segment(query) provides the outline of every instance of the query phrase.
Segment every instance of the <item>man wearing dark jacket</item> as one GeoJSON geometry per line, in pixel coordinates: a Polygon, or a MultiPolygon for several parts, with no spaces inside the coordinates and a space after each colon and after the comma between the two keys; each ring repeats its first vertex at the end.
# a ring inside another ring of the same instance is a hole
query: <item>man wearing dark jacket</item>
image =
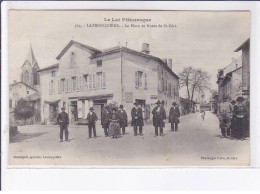
{"type": "MultiPolygon", "coordinates": [[[[123,105],[120,105],[119,108],[118,112],[119,118],[120,132],[122,127],[122,134],[125,135],[125,129],[128,125],[128,120],[126,111],[123,109],[123,105]]],[[[120,133],[121,135],[121,132],[120,133]]]]}
{"type": "Polygon", "coordinates": [[[69,119],[68,115],[65,111],[65,107],[63,107],[61,108],[62,112],[58,114],[57,122],[59,126],[60,124],[60,142],[63,142],[63,133],[65,130],[65,140],[68,141],[68,136],[69,134],[68,129],[69,119]]]}
{"type": "Polygon", "coordinates": [[[90,111],[87,116],[88,125],[89,133],[89,138],[93,137],[92,136],[92,130],[93,128],[94,137],[96,137],[96,128],[95,124],[98,118],[95,112],[92,111],[94,110],[93,107],[92,107],[89,109],[90,111]]]}
{"type": "Polygon", "coordinates": [[[110,121],[109,123],[110,113],[111,115],[111,113],[107,104],[106,104],[102,110],[101,115],[101,123],[102,127],[104,130],[105,136],[107,137],[108,135],[108,130],[110,121]]]}
{"type": "Polygon", "coordinates": [[[169,115],[169,123],[171,123],[171,131],[178,131],[178,125],[179,121],[180,113],[179,109],[175,101],[174,103],[173,101],[172,105],[173,105],[170,110],[169,115]]]}
{"type": "Polygon", "coordinates": [[[163,127],[165,127],[165,121],[164,121],[166,118],[166,114],[165,110],[161,105],[160,101],[158,100],[156,103],[156,107],[154,108],[152,112],[153,116],[153,125],[155,128],[155,136],[158,136],[158,128],[160,128],[160,136],[164,135],[163,134],[163,127]]]}
{"type": "Polygon", "coordinates": [[[137,127],[139,127],[139,133],[142,137],[143,133],[142,132],[142,128],[144,125],[142,111],[142,110],[139,106],[138,108],[138,103],[136,102],[134,103],[135,107],[132,108],[131,112],[132,120],[131,124],[134,128],[134,135],[137,136],[137,127]]]}

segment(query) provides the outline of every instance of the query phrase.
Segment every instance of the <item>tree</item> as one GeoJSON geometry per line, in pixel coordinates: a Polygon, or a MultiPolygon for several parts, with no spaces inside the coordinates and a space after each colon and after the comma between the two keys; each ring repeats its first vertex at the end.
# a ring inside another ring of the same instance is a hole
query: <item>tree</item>
{"type": "Polygon", "coordinates": [[[190,101],[190,108],[191,108],[194,95],[194,94],[196,91],[204,93],[203,92],[204,90],[209,89],[209,84],[210,86],[209,80],[210,82],[210,77],[208,73],[199,69],[195,69],[189,66],[189,67],[184,68],[184,69],[179,75],[180,88],[181,87],[186,87],[187,91],[188,98],[190,101]]]}
{"type": "Polygon", "coordinates": [[[17,104],[14,110],[14,115],[15,119],[20,120],[24,120],[26,123],[26,119],[28,119],[32,117],[34,113],[34,111],[33,107],[29,106],[25,100],[23,99],[19,99],[21,100],[18,100],[17,104]]]}

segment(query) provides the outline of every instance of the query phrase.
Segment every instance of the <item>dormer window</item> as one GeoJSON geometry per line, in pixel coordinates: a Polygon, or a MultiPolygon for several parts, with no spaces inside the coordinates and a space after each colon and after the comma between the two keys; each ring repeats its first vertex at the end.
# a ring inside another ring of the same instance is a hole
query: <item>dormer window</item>
{"type": "Polygon", "coordinates": [[[98,60],[100,61],[97,61],[97,65],[98,67],[102,66],[102,60],[98,60]]]}

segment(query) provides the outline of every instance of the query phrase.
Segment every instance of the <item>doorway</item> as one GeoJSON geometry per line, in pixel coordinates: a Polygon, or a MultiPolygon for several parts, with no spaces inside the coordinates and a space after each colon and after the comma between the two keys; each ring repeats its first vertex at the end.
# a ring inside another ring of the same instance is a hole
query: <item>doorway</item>
{"type": "Polygon", "coordinates": [[[101,112],[104,106],[104,104],[108,103],[107,102],[107,99],[100,99],[98,100],[93,100],[93,104],[94,112],[97,114],[98,120],[101,120],[101,112]]]}

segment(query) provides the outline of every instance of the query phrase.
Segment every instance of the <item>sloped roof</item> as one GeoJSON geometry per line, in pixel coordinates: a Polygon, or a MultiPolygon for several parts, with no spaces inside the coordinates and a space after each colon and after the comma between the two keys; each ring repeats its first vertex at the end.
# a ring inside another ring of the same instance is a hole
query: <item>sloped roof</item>
{"type": "Polygon", "coordinates": [[[44,68],[37,70],[37,72],[45,71],[51,69],[58,68],[59,66],[58,62],[57,64],[54,64],[44,68]]]}
{"type": "Polygon", "coordinates": [[[175,74],[170,67],[159,58],[155,56],[141,52],[125,47],[115,46],[117,47],[113,47],[105,50],[101,53],[94,54],[91,58],[95,58],[104,56],[110,54],[122,51],[128,52],[144,57],[149,58],[155,60],[164,66],[165,69],[175,77],[178,79],[179,79],[178,75],[175,74]]]}
{"type": "Polygon", "coordinates": [[[33,90],[38,91],[36,89],[23,82],[15,82],[17,83],[10,84],[10,86],[19,85],[17,84],[22,84],[28,87],[33,90]]]}
{"type": "Polygon", "coordinates": [[[237,52],[241,50],[245,47],[247,46],[248,47],[250,43],[250,38],[248,38],[245,42],[240,45],[236,50],[233,51],[236,52],[237,52]]]}
{"type": "Polygon", "coordinates": [[[99,53],[102,51],[100,50],[99,50],[93,47],[91,47],[87,45],[83,44],[73,40],[71,40],[60,53],[56,58],[58,60],[62,57],[67,50],[74,44],[78,45],[82,47],[90,50],[94,52],[92,53],[99,53]]]}
{"type": "Polygon", "coordinates": [[[242,67],[242,56],[238,57],[237,59],[234,59],[236,60],[231,62],[233,63],[231,63],[223,69],[223,74],[224,76],[231,72],[232,72],[242,67]]]}

